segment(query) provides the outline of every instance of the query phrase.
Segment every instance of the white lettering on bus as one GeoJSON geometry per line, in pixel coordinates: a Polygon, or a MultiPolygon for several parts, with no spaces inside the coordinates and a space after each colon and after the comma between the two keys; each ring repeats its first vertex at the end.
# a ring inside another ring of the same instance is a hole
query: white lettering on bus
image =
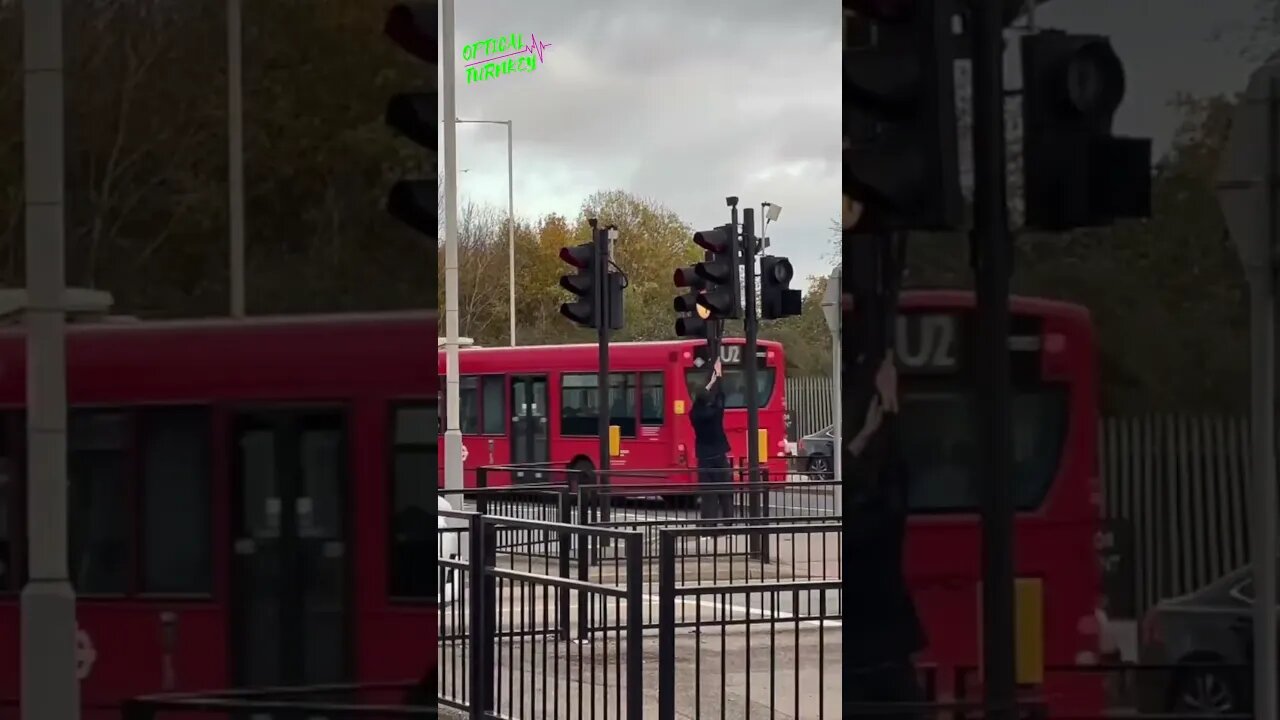
{"type": "Polygon", "coordinates": [[[955,347],[955,318],[944,315],[928,315],[915,317],[916,322],[909,322],[907,316],[899,316],[897,323],[897,353],[902,365],[912,368],[950,368],[956,366],[955,347]],[[911,330],[915,331],[913,338],[911,330]]]}

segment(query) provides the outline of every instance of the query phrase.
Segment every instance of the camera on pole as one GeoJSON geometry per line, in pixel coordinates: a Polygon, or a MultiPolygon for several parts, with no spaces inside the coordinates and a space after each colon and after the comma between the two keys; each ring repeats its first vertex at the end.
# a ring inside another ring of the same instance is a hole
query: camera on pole
{"type": "MultiPolygon", "coordinates": [[[[437,40],[438,4],[435,0],[397,2],[388,13],[383,32],[402,49],[429,65],[430,77],[435,77],[438,62],[437,40]]],[[[394,95],[388,103],[385,115],[386,124],[430,153],[425,164],[436,165],[438,112],[436,92],[409,92],[394,95]]],[[[403,179],[393,185],[387,199],[387,211],[395,218],[420,233],[435,238],[438,232],[437,215],[437,180],[403,179]]]]}
{"type": "Polygon", "coordinates": [[[860,204],[859,211],[869,213],[872,226],[881,230],[944,230],[959,227],[964,217],[959,175],[954,79],[955,39],[953,34],[954,0],[845,0],[844,99],[844,193],[860,204]]]}
{"type": "Polygon", "coordinates": [[[1105,36],[1075,35],[1053,29],[1022,37],[1023,124],[1026,226],[1050,231],[1112,224],[1118,218],[1150,216],[1151,141],[1146,138],[1115,137],[1111,134],[1113,118],[1125,94],[1124,66],[1105,36]]]}

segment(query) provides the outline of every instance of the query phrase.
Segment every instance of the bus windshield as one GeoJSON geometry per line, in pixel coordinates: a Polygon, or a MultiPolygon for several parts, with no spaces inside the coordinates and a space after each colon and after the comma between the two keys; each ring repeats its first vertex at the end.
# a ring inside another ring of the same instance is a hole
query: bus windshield
{"type": "MultiPolygon", "coordinates": [[[[743,367],[731,366],[725,368],[722,380],[726,397],[725,409],[742,409],[746,407],[747,393],[746,371],[743,367]]],[[[776,368],[761,367],[756,370],[757,407],[765,407],[771,398],[776,381],[776,368]]],[[[709,379],[708,370],[700,368],[687,368],[686,379],[690,397],[694,397],[699,389],[705,386],[709,379]]]]}
{"type": "MultiPolygon", "coordinates": [[[[913,512],[924,513],[974,512],[980,508],[981,479],[974,476],[978,437],[975,397],[966,391],[907,391],[902,397],[899,426],[903,454],[911,471],[911,506],[913,512]]],[[[1067,396],[1064,388],[1014,391],[1011,407],[1011,426],[1013,436],[1015,501],[1018,511],[1030,511],[1039,507],[1049,492],[1059,467],[1067,428],[1067,396]]]]}

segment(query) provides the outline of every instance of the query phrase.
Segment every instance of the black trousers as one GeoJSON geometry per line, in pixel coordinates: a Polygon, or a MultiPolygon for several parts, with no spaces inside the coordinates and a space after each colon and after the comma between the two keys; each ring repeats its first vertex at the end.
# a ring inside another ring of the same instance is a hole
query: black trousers
{"type": "Polygon", "coordinates": [[[912,720],[925,717],[925,710],[909,711],[905,709],[895,712],[887,706],[878,710],[872,707],[861,708],[852,706],[864,704],[923,703],[924,699],[915,667],[909,658],[898,661],[851,669],[845,674],[843,692],[844,718],[870,717],[904,720],[912,720]]]}
{"type": "Polygon", "coordinates": [[[727,519],[734,517],[733,493],[728,491],[731,489],[732,477],[731,465],[726,455],[722,455],[698,459],[698,482],[703,487],[723,486],[725,491],[717,492],[702,492],[700,502],[703,519],[713,520],[722,518],[727,519]]]}

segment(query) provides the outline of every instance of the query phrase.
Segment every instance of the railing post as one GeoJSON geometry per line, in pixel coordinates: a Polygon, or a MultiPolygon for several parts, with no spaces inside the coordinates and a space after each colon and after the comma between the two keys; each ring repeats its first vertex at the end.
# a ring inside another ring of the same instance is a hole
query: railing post
{"type": "Polygon", "coordinates": [[[470,526],[470,591],[471,625],[467,632],[467,642],[471,647],[471,665],[468,669],[471,680],[471,694],[470,700],[471,720],[484,720],[486,713],[493,709],[493,688],[494,668],[491,664],[493,660],[493,629],[489,627],[488,586],[488,557],[493,551],[492,543],[487,536],[489,528],[483,515],[472,515],[470,526]]]}
{"type": "MultiPolygon", "coordinates": [[[[578,580],[585,583],[590,581],[590,572],[591,540],[585,522],[574,533],[577,537],[578,552],[577,575],[578,580]]],[[[578,610],[578,629],[577,636],[579,640],[585,640],[588,636],[590,627],[589,604],[588,599],[582,591],[578,591],[579,595],[578,610]]]]}
{"type": "Polygon", "coordinates": [[[658,673],[659,677],[659,697],[658,720],[676,720],[676,709],[675,675],[676,671],[676,580],[675,563],[676,537],[670,529],[659,529],[659,621],[658,625],[659,647],[658,673]]]}
{"type": "Polygon", "coordinates": [[[643,682],[644,672],[643,648],[644,614],[644,571],[643,562],[644,532],[638,531],[627,536],[625,543],[626,558],[627,624],[626,716],[627,720],[643,720],[644,702],[643,682]]]}
{"type": "MultiPolygon", "coordinates": [[[[559,576],[564,579],[569,579],[572,547],[575,532],[561,529],[559,533],[558,562],[559,576]]],[[[560,640],[565,641],[569,640],[570,616],[570,591],[568,587],[562,586],[557,590],[559,599],[557,611],[559,625],[557,634],[560,640]]],[[[568,492],[562,489],[558,497],[558,517],[561,525],[572,526],[572,513],[568,492]]]]}
{"type": "MultiPolygon", "coordinates": [[[[476,473],[477,482],[476,483],[477,488],[482,489],[488,487],[488,468],[484,466],[477,468],[476,473]]],[[[477,493],[476,504],[476,511],[483,515],[488,515],[488,507],[487,494],[483,492],[477,493]]]]}

